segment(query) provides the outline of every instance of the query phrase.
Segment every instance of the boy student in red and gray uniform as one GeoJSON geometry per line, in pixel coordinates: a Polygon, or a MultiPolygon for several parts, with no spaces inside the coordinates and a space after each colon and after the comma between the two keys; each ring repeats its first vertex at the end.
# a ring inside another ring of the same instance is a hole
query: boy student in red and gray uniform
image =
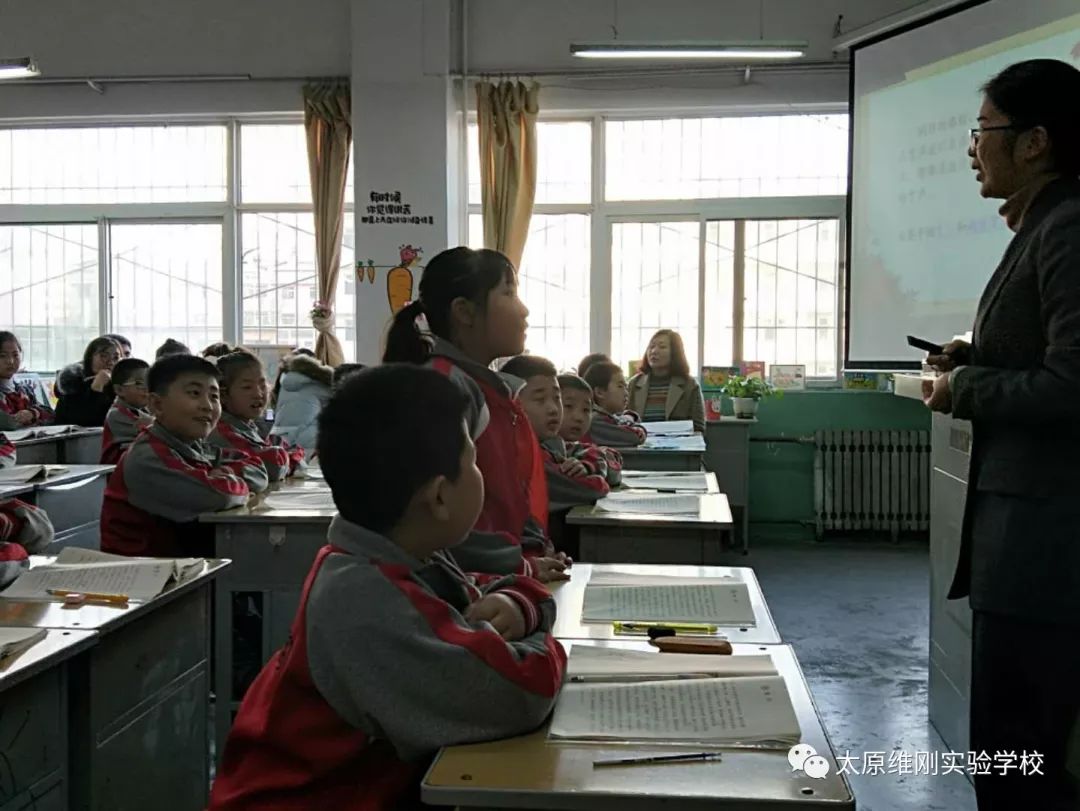
{"type": "Polygon", "coordinates": [[[146,379],[149,363],[140,359],[128,358],[119,361],[112,371],[111,380],[115,396],[114,402],[106,415],[102,439],[101,464],[116,464],[124,452],[134,441],[140,431],[152,423],[153,419],[147,409],[148,397],[146,379]]]}
{"type": "Polygon", "coordinates": [[[494,359],[520,354],[524,349],[528,310],[517,295],[517,274],[511,262],[498,251],[459,247],[439,253],[425,266],[417,299],[397,312],[387,335],[384,361],[425,363],[446,376],[467,394],[469,427],[477,434],[478,464],[485,480],[485,501],[474,531],[456,552],[460,563],[470,571],[530,574],[542,580],[569,579],[565,570],[572,561],[556,551],[547,535],[548,499],[543,463],[532,428],[517,398],[518,386],[489,368],[494,359]],[[423,315],[424,333],[416,322],[423,315]]]}
{"type": "Polygon", "coordinates": [[[518,736],[539,727],[552,709],[565,671],[565,652],[550,633],[555,614],[554,600],[543,584],[524,576],[467,576],[454,560],[454,551],[482,511],[484,484],[467,415],[474,407],[447,376],[411,365],[388,364],[350,375],[333,395],[320,416],[317,448],[322,470],[339,511],[307,577],[287,644],[272,657],[245,695],[231,731],[211,794],[210,811],[374,810],[419,808],[417,784],[430,757],[439,747],[518,736]]]}
{"type": "Polygon", "coordinates": [[[520,399],[539,441],[544,457],[551,512],[558,513],[577,505],[592,504],[610,491],[606,481],[607,463],[599,448],[578,443],[566,443],[559,435],[564,416],[562,394],[555,366],[545,358],[529,355],[520,355],[509,360],[502,368],[503,373],[522,379],[525,384],[521,391],[520,399]]]}
{"type": "Polygon", "coordinates": [[[582,376],[593,392],[593,411],[591,427],[587,429],[582,441],[591,442],[610,447],[636,447],[645,441],[647,432],[636,413],[627,410],[629,395],[625,376],[618,365],[609,360],[592,363],[582,376]]]}
{"type": "Polygon", "coordinates": [[[221,414],[218,371],[210,361],[191,355],[170,355],[156,362],[148,371],[149,406],[155,422],[139,434],[111,474],[105,492],[101,518],[101,550],[121,554],[171,557],[207,554],[210,536],[204,527],[194,523],[200,514],[244,505],[252,495],[265,489],[268,483],[265,467],[257,458],[239,449],[219,450],[206,443],[221,414]]]}
{"type": "Polygon", "coordinates": [[[590,458],[599,453],[606,462],[605,480],[611,488],[621,485],[623,460],[621,454],[615,449],[588,440],[593,418],[593,393],[591,388],[578,374],[566,373],[557,377],[561,392],[563,404],[563,418],[559,433],[560,437],[565,441],[567,453],[578,458],[590,458]]]}
{"type": "Polygon", "coordinates": [[[0,499],[0,589],[5,588],[29,567],[29,554],[43,553],[54,538],[54,528],[45,512],[16,498],[0,499]]]}
{"type": "Polygon", "coordinates": [[[305,449],[297,445],[291,445],[281,437],[263,435],[256,422],[265,412],[269,398],[269,386],[261,360],[251,352],[241,349],[217,356],[216,365],[221,378],[222,392],[222,408],[221,417],[209,440],[212,445],[223,449],[235,448],[254,455],[265,465],[269,481],[277,482],[305,468],[305,449]]]}

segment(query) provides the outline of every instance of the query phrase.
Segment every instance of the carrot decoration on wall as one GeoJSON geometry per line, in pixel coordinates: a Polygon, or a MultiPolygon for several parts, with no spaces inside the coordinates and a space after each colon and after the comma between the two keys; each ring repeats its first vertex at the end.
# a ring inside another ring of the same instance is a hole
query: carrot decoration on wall
{"type": "Polygon", "coordinates": [[[374,284],[376,273],[376,267],[372,259],[367,259],[365,263],[361,261],[357,261],[356,268],[357,279],[358,283],[363,283],[366,274],[368,281],[372,284],[374,284]]]}
{"type": "Polygon", "coordinates": [[[399,250],[400,264],[389,271],[387,275],[387,294],[391,313],[395,315],[413,298],[414,280],[412,268],[419,259],[422,249],[407,245],[402,245],[399,250]]]}

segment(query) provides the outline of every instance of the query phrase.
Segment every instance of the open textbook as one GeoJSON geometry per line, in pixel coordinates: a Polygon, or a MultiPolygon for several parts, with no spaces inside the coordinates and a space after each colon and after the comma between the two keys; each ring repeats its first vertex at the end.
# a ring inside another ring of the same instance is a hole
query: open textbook
{"type": "Polygon", "coordinates": [[[622,471],[622,482],[624,487],[635,489],[656,490],[692,493],[708,493],[708,475],[703,472],[670,472],[622,471]]]}
{"type": "Polygon", "coordinates": [[[622,582],[591,578],[585,589],[582,616],[583,622],[625,621],[634,622],[689,622],[736,626],[751,626],[756,624],[747,584],[735,578],[676,578],[649,577],[636,580],[627,577],[622,582]]]}
{"type": "Polygon", "coordinates": [[[669,421],[658,421],[645,423],[645,427],[649,436],[687,436],[695,434],[692,420],[671,420],[669,421]]]}
{"type": "MultiPolygon", "coordinates": [[[[772,675],[722,678],[674,678],[652,681],[566,684],[560,692],[549,731],[552,740],[688,743],[720,746],[747,746],[785,749],[801,741],[801,730],[783,676],[772,675]]],[[[679,657],[683,654],[655,654],[659,657],[679,657]]]]}
{"type": "Polygon", "coordinates": [[[650,435],[640,447],[645,449],[658,450],[675,450],[704,453],[706,449],[705,438],[696,434],[688,436],[674,436],[668,435],[656,436],[650,435]]]}
{"type": "Polygon", "coordinates": [[[0,627],[0,661],[8,657],[19,654],[30,648],[46,637],[48,631],[44,628],[0,627]]]}
{"type": "Polygon", "coordinates": [[[571,650],[567,666],[567,682],[574,683],[652,681],[673,678],[692,678],[770,676],[778,674],[770,655],[665,654],[621,648],[605,647],[575,643],[571,650]]]}
{"type": "Polygon", "coordinates": [[[83,431],[83,427],[72,425],[54,425],[52,426],[43,426],[21,429],[0,431],[9,441],[16,442],[28,439],[52,437],[83,431]]]}
{"type": "Polygon", "coordinates": [[[205,560],[201,558],[167,559],[125,557],[74,547],[67,547],[61,551],[52,563],[35,566],[22,574],[6,589],[0,593],[0,598],[27,600],[55,600],[49,589],[99,594],[125,595],[133,602],[148,601],[159,595],[170,582],[182,582],[203,572],[205,560]]]}
{"type": "Polygon", "coordinates": [[[67,467],[60,465],[33,464],[17,465],[0,470],[0,484],[23,484],[36,481],[40,481],[59,474],[67,472],[67,467]]]}
{"type": "Polygon", "coordinates": [[[692,494],[677,494],[620,491],[608,495],[596,502],[597,509],[608,512],[650,514],[697,514],[700,510],[700,496],[692,494]]]}

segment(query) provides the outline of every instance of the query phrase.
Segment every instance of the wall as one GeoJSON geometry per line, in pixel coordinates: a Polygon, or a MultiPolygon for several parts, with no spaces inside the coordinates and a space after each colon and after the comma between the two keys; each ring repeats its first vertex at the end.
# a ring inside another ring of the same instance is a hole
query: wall
{"type": "MultiPolygon", "coordinates": [[[[920,402],[886,393],[820,390],[801,393],[786,393],[784,397],[762,401],[759,412],[759,422],[751,431],[751,438],[809,436],[820,429],[889,430],[930,430],[930,413],[920,402]]],[[[806,523],[814,521],[813,447],[808,445],[751,442],[750,503],[751,533],[755,539],[774,538],[812,539],[814,530],[806,523]]]]}

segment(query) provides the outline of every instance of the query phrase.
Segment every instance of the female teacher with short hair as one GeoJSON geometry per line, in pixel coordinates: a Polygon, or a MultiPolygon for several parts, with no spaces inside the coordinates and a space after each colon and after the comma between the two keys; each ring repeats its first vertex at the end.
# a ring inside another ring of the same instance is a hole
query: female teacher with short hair
{"type": "Polygon", "coordinates": [[[945,374],[923,384],[928,407],[972,422],[973,441],[960,556],[949,598],[968,596],[973,613],[970,750],[987,753],[995,764],[990,775],[974,776],[979,809],[1080,809],[1080,613],[1080,71],[1061,61],[1042,59],[1016,63],[988,81],[968,152],[983,197],[1005,200],[999,211],[1014,235],[978,304],[971,344],[954,341],[928,360],[945,374]],[[998,753],[1012,753],[1018,766],[1024,752],[1041,754],[1040,775],[1022,774],[1019,768],[999,774],[998,753]]]}

